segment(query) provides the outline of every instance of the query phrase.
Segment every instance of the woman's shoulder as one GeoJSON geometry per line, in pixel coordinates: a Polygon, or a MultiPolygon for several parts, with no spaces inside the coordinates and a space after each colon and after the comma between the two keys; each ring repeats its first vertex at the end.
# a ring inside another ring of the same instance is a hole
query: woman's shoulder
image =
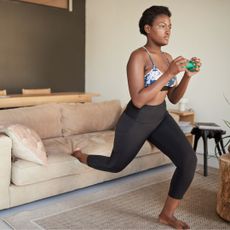
{"type": "Polygon", "coordinates": [[[145,58],[146,52],[143,47],[139,47],[141,48],[138,48],[132,51],[130,55],[130,59],[143,59],[144,56],[145,58]]]}

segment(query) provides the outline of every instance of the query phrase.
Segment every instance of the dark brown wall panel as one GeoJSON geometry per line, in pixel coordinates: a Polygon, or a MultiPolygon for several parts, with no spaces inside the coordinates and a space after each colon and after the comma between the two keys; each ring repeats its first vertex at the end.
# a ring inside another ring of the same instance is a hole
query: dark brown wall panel
{"type": "Polygon", "coordinates": [[[0,0],[0,89],[7,89],[8,93],[19,93],[22,88],[45,88],[50,87],[54,91],[84,91],[85,77],[85,0],[73,0],[73,13],[67,10],[51,7],[9,0],[0,0]]]}

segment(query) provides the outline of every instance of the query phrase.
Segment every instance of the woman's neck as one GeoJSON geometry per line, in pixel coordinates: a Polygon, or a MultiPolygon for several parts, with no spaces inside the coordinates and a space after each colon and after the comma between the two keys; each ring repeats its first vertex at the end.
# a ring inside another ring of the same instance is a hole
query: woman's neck
{"type": "Polygon", "coordinates": [[[148,41],[145,45],[145,46],[148,50],[150,52],[155,54],[159,54],[163,51],[161,51],[161,46],[159,46],[155,44],[151,43],[148,41]]]}

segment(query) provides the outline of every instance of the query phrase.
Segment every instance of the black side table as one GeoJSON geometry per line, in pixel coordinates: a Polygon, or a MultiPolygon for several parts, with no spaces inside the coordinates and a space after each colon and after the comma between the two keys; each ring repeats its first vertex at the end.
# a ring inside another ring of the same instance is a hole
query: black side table
{"type": "Polygon", "coordinates": [[[222,135],[226,133],[226,131],[219,129],[221,130],[207,129],[201,129],[198,127],[194,127],[191,132],[194,136],[195,134],[194,146],[193,148],[195,152],[196,152],[198,141],[201,136],[203,140],[204,153],[203,157],[204,167],[204,176],[207,176],[208,174],[208,146],[207,139],[210,138],[208,139],[214,138],[219,155],[222,155],[222,153],[226,153],[224,147],[222,137],[222,135]]]}

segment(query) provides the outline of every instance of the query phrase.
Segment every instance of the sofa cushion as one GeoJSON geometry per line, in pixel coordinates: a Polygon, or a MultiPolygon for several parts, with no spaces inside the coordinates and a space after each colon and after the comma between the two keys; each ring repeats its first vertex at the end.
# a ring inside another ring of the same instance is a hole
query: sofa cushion
{"type": "Polygon", "coordinates": [[[45,149],[48,155],[53,154],[59,153],[66,154],[72,154],[73,151],[72,146],[72,142],[68,139],[64,137],[56,137],[58,138],[54,138],[44,139],[42,140],[45,147],[45,149]]]}
{"type": "Polygon", "coordinates": [[[48,157],[48,162],[47,166],[43,166],[19,159],[13,163],[12,164],[12,183],[19,186],[33,184],[44,181],[69,175],[80,174],[83,169],[87,167],[79,162],[77,159],[69,155],[60,153],[56,153],[54,154],[50,154],[48,157]]]}
{"type": "Polygon", "coordinates": [[[12,153],[15,157],[26,160],[43,165],[47,165],[47,158],[45,149],[43,143],[41,139],[35,131],[25,126],[18,124],[14,124],[16,125],[10,125],[5,129],[5,133],[12,139],[12,153]]]}
{"type": "MultiPolygon", "coordinates": [[[[99,155],[110,156],[113,146],[114,135],[114,131],[99,131],[101,132],[96,132],[78,135],[69,136],[68,138],[72,141],[73,150],[77,148],[80,148],[84,153],[91,154],[99,155]]],[[[154,153],[159,151],[156,147],[152,145],[147,141],[146,141],[140,150],[137,156],[138,157],[154,153]]]]}
{"type": "Polygon", "coordinates": [[[0,125],[20,124],[24,125],[36,131],[41,138],[45,138],[58,137],[62,136],[61,117],[61,113],[60,108],[58,104],[44,104],[42,105],[28,107],[12,109],[2,110],[0,112],[0,125]]]}
{"type": "Polygon", "coordinates": [[[92,132],[104,130],[113,129],[121,113],[121,106],[119,100],[108,101],[95,103],[85,103],[83,104],[79,103],[71,104],[62,104],[62,117],[63,131],[63,135],[66,136],[77,134],[92,132]]]}

